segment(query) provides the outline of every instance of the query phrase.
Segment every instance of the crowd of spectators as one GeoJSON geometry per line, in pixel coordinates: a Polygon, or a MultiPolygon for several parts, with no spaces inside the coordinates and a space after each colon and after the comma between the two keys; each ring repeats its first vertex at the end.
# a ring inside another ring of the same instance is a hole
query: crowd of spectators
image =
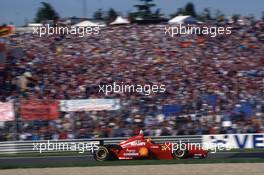
{"type": "Polygon", "coordinates": [[[13,101],[18,102],[22,99],[77,99],[100,98],[121,98],[121,109],[116,111],[70,112],[62,112],[58,120],[50,121],[22,121],[18,115],[18,122],[4,122],[0,128],[0,140],[16,140],[58,139],[129,136],[137,133],[139,129],[144,129],[146,134],[154,136],[165,135],[180,135],[230,133],[249,133],[264,132],[264,24],[260,21],[250,21],[244,24],[222,24],[232,26],[232,34],[227,36],[219,36],[215,37],[194,35],[190,36],[179,35],[173,38],[164,34],[164,25],[139,25],[135,24],[102,28],[99,35],[93,35],[81,38],[74,36],[60,36],[56,35],[41,37],[34,36],[30,33],[18,33],[8,38],[8,48],[18,47],[23,50],[22,56],[17,58],[9,54],[6,69],[2,72],[0,93],[1,101],[13,101]],[[99,91],[99,84],[107,84],[117,82],[128,84],[165,84],[167,90],[163,93],[154,93],[147,96],[139,93],[112,93],[107,96],[99,91]],[[175,114],[165,115],[162,107],[169,104],[176,104],[182,107],[181,111],[175,114]],[[250,116],[246,115],[243,111],[234,111],[244,103],[248,103],[252,110],[250,116]],[[203,97],[216,96],[214,103],[203,97]],[[182,43],[189,42],[187,46],[182,43]]]}

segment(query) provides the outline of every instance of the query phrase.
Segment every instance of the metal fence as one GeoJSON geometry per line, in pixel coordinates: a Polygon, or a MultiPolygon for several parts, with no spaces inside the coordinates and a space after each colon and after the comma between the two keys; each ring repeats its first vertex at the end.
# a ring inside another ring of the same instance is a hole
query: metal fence
{"type": "MultiPolygon", "coordinates": [[[[10,141],[0,142],[0,155],[8,154],[33,153],[38,153],[38,151],[34,149],[34,144],[43,143],[47,143],[48,141],[48,140],[38,140],[34,141],[10,141]]],[[[115,138],[102,138],[82,139],[77,139],[57,140],[49,140],[49,141],[49,143],[67,143],[71,144],[86,143],[92,143],[97,145],[102,144],[106,144],[104,145],[111,144],[115,144],[120,142],[123,140],[128,139],[125,137],[119,137],[115,138]]],[[[202,136],[200,135],[187,135],[189,136],[183,135],[185,136],[161,136],[151,137],[145,136],[145,138],[150,138],[157,143],[171,142],[175,143],[179,142],[200,143],[202,142],[202,136]]],[[[56,151],[45,151],[45,153],[48,152],[56,152],[56,151]]],[[[58,152],[67,152],[65,151],[59,150],[61,151],[57,151],[58,152]]],[[[74,151],[69,151],[72,152],[74,151]]]]}

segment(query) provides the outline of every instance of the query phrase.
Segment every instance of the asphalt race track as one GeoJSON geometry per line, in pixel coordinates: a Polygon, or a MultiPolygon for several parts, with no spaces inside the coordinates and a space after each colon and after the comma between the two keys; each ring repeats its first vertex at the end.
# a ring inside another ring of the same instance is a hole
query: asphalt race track
{"type": "MultiPolygon", "coordinates": [[[[75,163],[86,163],[90,161],[94,161],[93,156],[91,155],[82,155],[78,156],[58,156],[28,157],[0,157],[0,165],[7,165],[28,166],[35,166],[48,164],[61,165],[75,163]]],[[[214,154],[210,153],[207,159],[230,159],[237,158],[241,159],[256,158],[264,158],[264,152],[250,152],[252,153],[246,152],[242,153],[236,152],[219,152],[214,154]]]]}

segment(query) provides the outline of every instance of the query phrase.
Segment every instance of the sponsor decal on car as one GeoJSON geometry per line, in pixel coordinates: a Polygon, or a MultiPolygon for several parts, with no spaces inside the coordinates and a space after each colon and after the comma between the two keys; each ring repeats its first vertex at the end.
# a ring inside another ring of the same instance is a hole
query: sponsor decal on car
{"type": "Polygon", "coordinates": [[[139,140],[135,140],[137,141],[131,142],[132,147],[133,146],[144,146],[145,144],[146,143],[139,140]]]}
{"type": "Polygon", "coordinates": [[[137,152],[135,151],[137,150],[133,150],[127,149],[126,152],[131,153],[137,152]]]}
{"type": "Polygon", "coordinates": [[[133,152],[135,153],[131,152],[127,152],[129,153],[124,153],[124,156],[139,156],[139,153],[133,152]]]}
{"type": "Polygon", "coordinates": [[[139,140],[134,140],[136,141],[133,141],[129,143],[123,145],[120,147],[124,148],[130,145],[131,146],[145,146],[146,143],[139,140]]]}

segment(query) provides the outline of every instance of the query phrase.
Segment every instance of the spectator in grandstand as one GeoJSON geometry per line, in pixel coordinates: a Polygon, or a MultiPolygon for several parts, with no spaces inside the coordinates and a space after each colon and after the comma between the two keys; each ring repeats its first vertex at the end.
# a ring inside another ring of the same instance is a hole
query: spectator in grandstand
{"type": "MultiPolygon", "coordinates": [[[[9,87],[4,89],[5,93],[1,93],[1,98],[6,100],[13,99],[19,100],[24,99],[68,99],[105,98],[105,94],[99,92],[98,85],[116,82],[127,84],[166,84],[166,89],[165,93],[152,94],[148,96],[135,93],[111,93],[108,98],[120,98],[123,106],[121,112],[115,113],[104,111],[100,113],[81,112],[77,113],[63,113],[58,121],[41,122],[34,125],[34,129],[27,127],[33,127],[33,123],[21,121],[19,139],[23,140],[84,138],[97,137],[119,137],[131,135],[141,128],[145,129],[148,135],[205,134],[260,132],[264,131],[264,82],[263,55],[264,51],[262,33],[264,27],[263,22],[256,21],[247,25],[233,24],[232,34],[228,36],[220,36],[215,38],[196,36],[189,40],[193,44],[184,48],[181,43],[187,36],[181,36],[174,38],[165,35],[160,26],[154,25],[136,25],[108,27],[102,30],[99,36],[92,36],[81,38],[70,36],[50,36],[41,38],[26,34],[17,34],[9,39],[13,46],[21,47],[25,54],[20,58],[11,58],[5,73],[4,87],[9,87]],[[176,114],[163,115],[162,107],[167,104],[178,104],[183,108],[176,114]],[[246,101],[252,108],[251,112],[244,111],[243,105],[246,101]],[[223,121],[230,121],[228,126],[223,125],[223,121]],[[30,125],[24,128],[22,124],[30,125]],[[242,110],[239,114],[234,111],[242,110]]],[[[6,140],[15,138],[1,134],[0,139],[6,140]]]]}

